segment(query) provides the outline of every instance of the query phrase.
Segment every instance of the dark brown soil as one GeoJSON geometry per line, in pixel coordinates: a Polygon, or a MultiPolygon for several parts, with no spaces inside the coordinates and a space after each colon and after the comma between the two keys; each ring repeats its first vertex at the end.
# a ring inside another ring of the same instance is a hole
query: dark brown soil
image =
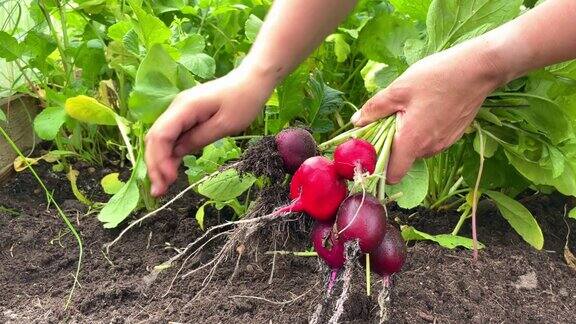
{"type": "MultiPolygon", "coordinates": [[[[0,321],[17,323],[46,322],[166,323],[170,321],[192,323],[305,323],[322,295],[322,284],[317,259],[284,255],[276,256],[271,284],[272,255],[261,253],[244,258],[238,275],[232,283],[227,282],[235,263],[233,259],[224,265],[198,299],[193,300],[206,274],[199,272],[187,278],[176,280],[170,292],[164,296],[180,264],[159,272],[153,269],[175,254],[174,248],[182,248],[201,234],[193,217],[198,199],[189,194],[168,209],[133,230],[111,250],[109,261],[105,257],[101,246],[115,238],[120,230],[103,230],[94,213],[86,215],[86,208],[74,200],[64,175],[52,173],[45,164],[38,168],[60,203],[80,230],[84,241],[84,260],[78,288],[68,309],[63,308],[72,283],[77,257],[77,246],[53,208],[47,208],[45,197],[29,173],[21,173],[0,187],[0,265],[0,321]]],[[[524,202],[535,214],[545,234],[546,242],[544,251],[536,251],[524,243],[498,214],[489,208],[479,217],[479,238],[487,246],[477,263],[471,262],[471,252],[464,250],[447,250],[428,243],[411,244],[405,271],[395,278],[392,299],[392,323],[459,322],[490,323],[576,323],[576,273],[565,264],[562,254],[567,228],[563,218],[564,198],[528,197],[524,202]]],[[[370,298],[366,297],[362,278],[359,273],[354,283],[344,319],[356,323],[375,322],[376,293],[370,298]]],[[[420,214],[410,217],[397,211],[393,215],[429,233],[449,232],[458,218],[452,214],[420,214]]],[[[260,246],[258,250],[302,250],[307,248],[306,233],[284,231],[291,234],[277,235],[276,246],[260,246]]],[[[79,185],[93,201],[104,201],[98,182],[106,171],[82,169],[79,185]]],[[[212,212],[208,221],[212,224],[220,221],[218,213],[212,212]]],[[[182,273],[201,262],[192,259],[182,273]]],[[[576,239],[571,237],[569,247],[576,252],[576,239]]],[[[569,220],[572,230],[576,232],[575,221],[569,220]]],[[[469,229],[463,228],[462,235],[468,235],[469,229]]],[[[375,281],[373,291],[380,289],[375,281]]]]}

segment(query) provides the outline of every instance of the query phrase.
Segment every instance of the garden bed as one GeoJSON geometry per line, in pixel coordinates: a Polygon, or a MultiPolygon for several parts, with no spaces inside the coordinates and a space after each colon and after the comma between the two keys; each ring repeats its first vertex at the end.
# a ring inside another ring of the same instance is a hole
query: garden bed
{"type": "MultiPolygon", "coordinates": [[[[206,274],[199,272],[185,279],[177,280],[168,294],[163,297],[180,265],[164,270],[154,277],[152,269],[175,254],[173,247],[182,248],[201,233],[194,218],[198,198],[188,194],[169,208],[128,233],[111,251],[109,261],[103,252],[103,245],[116,237],[120,230],[104,230],[94,214],[85,216],[86,208],[75,200],[64,174],[54,174],[45,163],[37,168],[59,202],[80,230],[85,245],[85,258],[77,291],[68,310],[64,305],[72,283],[77,257],[77,246],[54,210],[46,207],[45,195],[29,173],[21,173],[0,187],[0,284],[3,289],[0,299],[0,322],[121,322],[254,323],[306,323],[322,292],[317,259],[312,257],[276,256],[271,284],[272,255],[264,254],[268,249],[300,251],[306,248],[305,233],[294,232],[281,240],[286,246],[261,247],[257,258],[243,258],[238,276],[229,284],[228,279],[236,263],[232,260],[222,267],[210,285],[193,301],[206,274]]],[[[523,201],[533,213],[544,231],[545,249],[538,252],[525,243],[493,209],[487,208],[479,215],[478,236],[487,247],[476,264],[471,261],[471,252],[466,250],[448,250],[429,243],[410,244],[408,259],[403,271],[396,277],[392,300],[392,323],[449,322],[526,322],[559,323],[573,322],[576,309],[576,273],[565,264],[563,255],[567,226],[563,218],[565,200],[558,197],[528,197],[523,201]]],[[[449,233],[457,220],[457,214],[405,214],[394,210],[393,215],[421,230],[432,233],[449,233]]],[[[364,283],[357,282],[354,286],[345,317],[348,322],[368,323],[377,310],[376,296],[365,297],[364,283]]],[[[81,172],[79,186],[94,201],[105,201],[97,180],[111,170],[96,170],[77,164],[81,172]]],[[[217,222],[218,214],[206,215],[209,225],[217,222]]],[[[576,238],[570,237],[569,248],[576,251],[576,238]]],[[[171,194],[187,185],[182,178],[171,194]]],[[[462,235],[469,236],[469,229],[463,226],[462,235]]],[[[572,233],[576,232],[574,221],[570,221],[572,233]]]]}

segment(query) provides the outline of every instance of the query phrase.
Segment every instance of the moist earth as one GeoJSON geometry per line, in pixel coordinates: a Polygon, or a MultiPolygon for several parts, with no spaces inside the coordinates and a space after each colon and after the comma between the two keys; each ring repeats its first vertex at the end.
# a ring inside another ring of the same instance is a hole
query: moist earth
{"type": "MultiPolygon", "coordinates": [[[[308,248],[307,222],[285,221],[278,226],[284,230],[274,232],[248,248],[255,252],[242,257],[236,277],[229,281],[237,260],[232,257],[220,267],[210,284],[201,289],[207,273],[200,271],[182,279],[182,275],[209,259],[219,243],[207,248],[200,258],[188,262],[173,282],[181,263],[164,270],[156,268],[201,234],[194,217],[200,199],[189,193],[165,210],[132,230],[105,255],[103,245],[113,240],[122,229],[104,230],[93,213],[76,201],[64,174],[52,172],[48,164],[40,164],[37,169],[67,214],[81,233],[84,244],[84,258],[78,287],[66,309],[66,300],[74,279],[78,247],[52,206],[47,206],[45,195],[30,173],[22,172],[0,186],[0,285],[0,323],[54,323],[58,322],[109,323],[306,323],[322,296],[323,282],[317,258],[265,253],[272,250],[302,251],[308,248]]],[[[575,221],[564,218],[565,209],[573,205],[560,196],[525,196],[522,201],[534,214],[545,234],[545,248],[539,252],[526,244],[489,204],[482,209],[478,221],[479,240],[486,245],[477,262],[471,261],[471,252],[463,249],[449,250],[427,242],[410,243],[408,249],[408,259],[403,272],[394,277],[391,323],[461,322],[484,323],[576,323],[576,272],[566,265],[563,255],[568,230],[576,231],[575,221]]],[[[343,319],[350,323],[376,322],[378,282],[373,276],[372,297],[366,297],[363,276],[357,273],[343,319]]],[[[452,212],[402,211],[391,207],[391,217],[397,221],[430,233],[448,233],[456,223],[458,216],[452,212]]],[[[103,194],[98,183],[102,176],[119,168],[112,165],[97,170],[83,165],[74,165],[80,172],[79,187],[92,201],[105,201],[108,197],[103,194]]],[[[209,209],[206,217],[209,226],[227,220],[227,213],[209,209]]],[[[172,190],[170,197],[187,185],[183,177],[172,190]]],[[[576,240],[572,234],[567,246],[576,253],[576,240]]],[[[470,229],[464,225],[461,234],[469,237],[470,229]]]]}

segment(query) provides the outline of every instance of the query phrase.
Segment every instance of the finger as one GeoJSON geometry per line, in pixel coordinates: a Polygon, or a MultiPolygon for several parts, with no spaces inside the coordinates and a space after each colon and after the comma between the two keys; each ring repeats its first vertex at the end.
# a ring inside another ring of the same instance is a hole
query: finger
{"type": "Polygon", "coordinates": [[[392,145],[390,159],[388,164],[386,180],[389,184],[395,184],[401,181],[402,178],[407,174],[415,160],[416,156],[416,149],[417,145],[416,136],[412,133],[410,129],[401,126],[397,131],[394,139],[392,145]]]}
{"type": "Polygon", "coordinates": [[[354,125],[358,127],[364,126],[379,119],[386,117],[395,113],[403,108],[404,102],[403,97],[398,95],[396,90],[392,91],[386,89],[379,92],[365,103],[361,109],[352,116],[351,120],[354,125]]]}
{"type": "Polygon", "coordinates": [[[191,129],[181,136],[178,140],[175,147],[175,155],[180,157],[190,152],[196,152],[202,149],[202,148],[227,135],[226,129],[221,126],[221,117],[217,114],[215,116],[191,129]]]}
{"type": "Polygon", "coordinates": [[[205,113],[199,113],[195,111],[200,109],[192,109],[192,114],[189,106],[193,104],[181,96],[174,100],[170,106],[156,121],[146,136],[146,145],[145,158],[150,179],[152,183],[151,192],[152,196],[159,196],[164,194],[171,183],[176,180],[178,164],[180,160],[173,153],[174,146],[181,133],[194,126],[205,113]]]}

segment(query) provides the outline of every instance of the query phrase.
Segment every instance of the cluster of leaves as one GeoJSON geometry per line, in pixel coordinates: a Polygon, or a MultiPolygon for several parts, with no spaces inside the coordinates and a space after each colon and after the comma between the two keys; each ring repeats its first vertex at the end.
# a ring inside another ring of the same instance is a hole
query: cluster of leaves
{"type": "MultiPolygon", "coordinates": [[[[513,82],[491,94],[484,103],[472,129],[452,148],[432,158],[417,163],[401,183],[388,189],[389,194],[404,193],[398,200],[400,207],[411,208],[421,205],[430,208],[457,208],[462,214],[461,220],[448,238],[444,236],[440,244],[453,248],[462,222],[470,216],[478,173],[482,171],[478,197],[484,196],[492,200],[512,227],[530,244],[539,250],[543,245],[543,235],[537,222],[528,210],[515,199],[520,193],[530,190],[545,192],[556,190],[565,195],[576,196],[575,124],[576,118],[575,88],[576,84],[576,62],[572,61],[542,69],[513,82]],[[480,153],[484,161],[480,169],[480,153]]],[[[524,6],[521,0],[507,1],[493,0],[471,1],[417,1],[391,0],[392,7],[384,8],[363,27],[359,35],[359,48],[370,60],[362,70],[367,91],[375,91],[384,88],[412,64],[422,58],[484,33],[518,16],[524,6]]],[[[404,235],[413,239],[434,239],[416,234],[415,230],[410,227],[404,235]]],[[[576,210],[571,210],[570,217],[576,217],[576,210]]]]}

